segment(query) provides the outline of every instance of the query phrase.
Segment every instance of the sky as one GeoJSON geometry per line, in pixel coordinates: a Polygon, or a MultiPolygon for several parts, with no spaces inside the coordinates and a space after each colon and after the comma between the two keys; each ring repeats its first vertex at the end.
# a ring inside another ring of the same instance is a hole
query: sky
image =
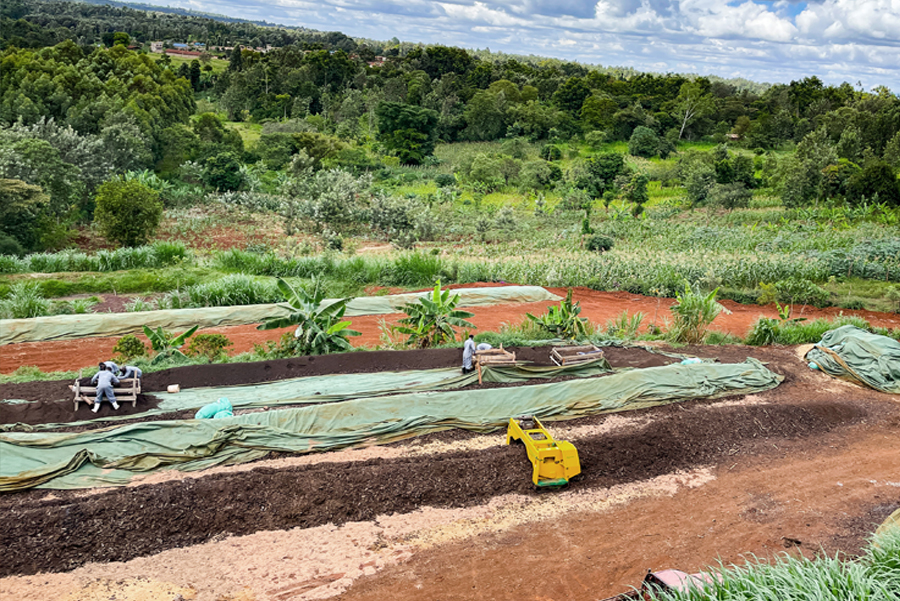
{"type": "Polygon", "coordinates": [[[868,89],[883,85],[900,94],[900,0],[810,0],[806,1],[718,0],[168,0],[168,5],[287,25],[297,25],[325,31],[340,31],[352,37],[388,40],[395,37],[403,41],[476,48],[519,54],[532,54],[601,65],[631,67],[641,71],[686,73],[748,79],[759,82],[785,83],[813,75],[832,85],[845,81],[868,89]]]}

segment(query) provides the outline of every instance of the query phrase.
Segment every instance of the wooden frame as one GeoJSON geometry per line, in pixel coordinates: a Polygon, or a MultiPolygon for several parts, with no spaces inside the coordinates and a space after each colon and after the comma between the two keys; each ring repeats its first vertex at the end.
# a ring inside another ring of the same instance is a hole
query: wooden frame
{"type": "MultiPolygon", "coordinates": [[[[119,379],[119,385],[114,386],[113,390],[116,397],[116,402],[132,402],[134,408],[136,407],[137,397],[141,392],[140,378],[119,379]]],[[[77,413],[79,402],[84,402],[91,406],[96,402],[97,386],[81,386],[80,378],[75,380],[75,384],[69,386],[74,393],[74,408],[77,413]]]]}
{"type": "Polygon", "coordinates": [[[602,358],[604,354],[602,350],[591,344],[590,345],[555,347],[551,350],[551,360],[558,366],[572,365],[602,358]]]}
{"type": "Polygon", "coordinates": [[[482,366],[516,366],[516,357],[514,353],[504,350],[501,344],[500,349],[491,349],[480,351],[476,351],[474,359],[475,365],[477,369],[479,385],[482,383],[482,366]]]}

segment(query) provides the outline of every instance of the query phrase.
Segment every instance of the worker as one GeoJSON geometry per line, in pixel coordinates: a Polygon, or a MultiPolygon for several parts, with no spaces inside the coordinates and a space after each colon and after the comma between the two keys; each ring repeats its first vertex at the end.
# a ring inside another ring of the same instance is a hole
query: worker
{"type": "Polygon", "coordinates": [[[119,377],[123,379],[133,378],[142,379],[142,370],[134,366],[124,365],[119,368],[119,377]]]}
{"type": "Polygon", "coordinates": [[[473,361],[476,349],[476,346],[474,340],[474,335],[470,334],[464,345],[462,373],[465,374],[472,372],[474,370],[473,361]]]}
{"type": "Polygon", "coordinates": [[[105,395],[112,405],[114,410],[118,410],[119,406],[115,398],[113,386],[119,384],[119,380],[114,373],[108,370],[106,363],[102,362],[99,365],[99,371],[95,374],[91,380],[91,384],[96,384],[97,390],[92,412],[97,413],[99,410],[103,395],[105,395]]]}
{"type": "Polygon", "coordinates": [[[119,366],[115,363],[112,361],[104,361],[103,363],[106,367],[106,369],[115,375],[115,374],[119,373],[119,366]]]}
{"type": "Polygon", "coordinates": [[[483,342],[484,343],[479,343],[476,348],[476,351],[483,351],[490,350],[493,348],[491,344],[483,342]]]}

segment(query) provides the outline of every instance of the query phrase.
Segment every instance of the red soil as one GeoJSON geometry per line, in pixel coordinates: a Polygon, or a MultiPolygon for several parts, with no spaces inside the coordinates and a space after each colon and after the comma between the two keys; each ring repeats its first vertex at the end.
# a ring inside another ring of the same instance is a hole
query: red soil
{"type": "MultiPolygon", "coordinates": [[[[4,346],[0,352],[0,373],[11,373],[21,366],[36,366],[45,371],[64,371],[81,369],[110,358],[117,338],[86,338],[77,340],[23,343],[4,346]]],[[[601,327],[624,311],[631,315],[637,312],[644,312],[644,329],[653,323],[664,328],[673,319],[669,309],[675,299],[661,299],[622,292],[600,292],[585,288],[574,288],[573,299],[581,303],[582,315],[601,327]]],[[[481,331],[497,331],[503,323],[514,324],[521,322],[527,312],[537,315],[543,313],[553,302],[513,303],[468,309],[476,315],[470,320],[481,331]]],[[[725,299],[722,303],[730,312],[721,314],[714,322],[712,329],[742,337],[747,335],[753,323],[760,317],[778,318],[775,306],[742,305],[725,299]]],[[[200,332],[225,334],[233,341],[232,354],[250,351],[254,345],[277,340],[292,329],[259,331],[254,324],[230,327],[208,328],[200,332]]],[[[900,315],[859,310],[851,311],[834,308],[819,309],[803,306],[795,308],[794,317],[819,318],[831,318],[842,314],[860,316],[877,327],[900,328],[900,315]]],[[[352,317],[352,328],[362,332],[361,336],[352,338],[353,345],[374,347],[382,343],[379,325],[383,320],[389,324],[401,318],[403,314],[352,317]]],[[[560,296],[565,296],[566,289],[554,287],[551,291],[560,296]]],[[[468,284],[453,287],[489,286],[489,284],[468,284]]]]}

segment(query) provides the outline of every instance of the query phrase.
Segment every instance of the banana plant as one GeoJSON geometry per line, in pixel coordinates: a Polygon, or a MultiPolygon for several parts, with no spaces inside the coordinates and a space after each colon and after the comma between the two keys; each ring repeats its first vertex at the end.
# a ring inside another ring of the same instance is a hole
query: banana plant
{"type": "Polygon", "coordinates": [[[526,317],[543,329],[560,338],[572,340],[587,337],[587,318],[579,317],[581,310],[580,303],[572,301],[572,289],[569,288],[565,299],[557,306],[550,306],[546,313],[539,318],[527,312],[526,317]]]}
{"type": "Polygon", "coordinates": [[[194,326],[180,335],[172,337],[169,333],[165,332],[160,326],[155,331],[144,324],[143,329],[145,334],[151,342],[152,349],[157,353],[151,363],[157,363],[163,360],[175,356],[179,356],[186,359],[188,358],[183,352],[179,350],[186,340],[197,331],[198,326],[194,326]]]}
{"type": "Polygon", "coordinates": [[[408,336],[407,345],[422,348],[427,348],[456,340],[455,327],[473,328],[477,326],[465,320],[474,316],[473,313],[455,309],[460,299],[459,293],[451,296],[449,290],[442,291],[440,281],[438,280],[431,295],[420,297],[417,301],[405,304],[402,309],[408,317],[399,320],[395,330],[400,333],[408,336]]]}
{"type": "Polygon", "coordinates": [[[288,315],[284,316],[267,318],[256,328],[262,330],[276,329],[296,326],[291,348],[295,355],[313,355],[352,350],[348,336],[359,336],[360,332],[349,329],[351,321],[342,319],[347,305],[351,298],[345,298],[324,306],[325,294],[317,280],[313,281],[311,292],[301,288],[295,288],[279,277],[276,284],[285,302],[278,304],[289,311],[288,315]]]}

